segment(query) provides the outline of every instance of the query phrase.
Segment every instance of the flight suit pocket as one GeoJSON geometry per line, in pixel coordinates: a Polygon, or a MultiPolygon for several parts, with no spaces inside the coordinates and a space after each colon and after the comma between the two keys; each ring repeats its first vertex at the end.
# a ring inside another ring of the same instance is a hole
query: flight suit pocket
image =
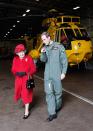
{"type": "Polygon", "coordinates": [[[52,80],[46,80],[45,83],[45,91],[48,95],[49,94],[53,93],[53,84],[52,80]]]}

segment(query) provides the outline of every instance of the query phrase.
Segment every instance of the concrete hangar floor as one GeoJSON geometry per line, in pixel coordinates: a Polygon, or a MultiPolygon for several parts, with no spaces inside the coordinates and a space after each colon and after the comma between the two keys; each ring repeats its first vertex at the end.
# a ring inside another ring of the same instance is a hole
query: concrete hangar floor
{"type": "Polygon", "coordinates": [[[71,69],[68,71],[65,80],[63,80],[63,88],[64,86],[63,93],[63,106],[62,110],[58,113],[58,118],[54,120],[51,122],[46,122],[47,115],[47,108],[45,100],[45,96],[43,86],[44,86],[43,79],[43,68],[40,68],[35,76],[36,87],[34,90],[34,99],[30,117],[26,120],[22,120],[24,109],[22,102],[20,100],[18,103],[14,103],[13,99],[14,87],[14,78],[12,74],[11,73],[11,64],[12,64],[11,60],[1,60],[0,63],[0,131],[38,131],[66,131],[93,131],[93,70],[79,71],[71,69]]]}

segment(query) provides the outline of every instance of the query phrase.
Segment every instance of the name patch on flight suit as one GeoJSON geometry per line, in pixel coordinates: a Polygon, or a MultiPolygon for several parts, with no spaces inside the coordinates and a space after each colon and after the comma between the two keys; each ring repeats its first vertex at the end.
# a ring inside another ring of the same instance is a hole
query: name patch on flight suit
{"type": "Polygon", "coordinates": [[[52,47],[52,50],[57,50],[59,48],[57,47],[52,47]]]}

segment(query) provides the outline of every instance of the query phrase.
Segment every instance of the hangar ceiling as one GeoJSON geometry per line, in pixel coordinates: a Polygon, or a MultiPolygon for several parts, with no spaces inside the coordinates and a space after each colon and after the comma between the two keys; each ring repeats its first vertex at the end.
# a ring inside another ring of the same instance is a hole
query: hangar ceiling
{"type": "Polygon", "coordinates": [[[28,34],[34,32],[32,33],[36,33],[39,31],[40,27],[41,26],[39,26],[41,22],[44,18],[49,17],[55,15],[75,15],[79,16],[83,18],[85,17],[88,18],[93,16],[93,10],[92,12],[93,5],[91,1],[89,0],[76,0],[78,1],[72,0],[35,0],[0,0],[0,39],[11,39],[20,37],[21,35],[28,34]],[[78,6],[78,9],[74,9],[74,8],[78,6]]]}

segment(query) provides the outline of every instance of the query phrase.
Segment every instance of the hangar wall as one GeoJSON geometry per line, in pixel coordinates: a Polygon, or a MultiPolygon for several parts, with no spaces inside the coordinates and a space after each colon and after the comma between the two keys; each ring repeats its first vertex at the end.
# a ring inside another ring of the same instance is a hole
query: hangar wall
{"type": "Polygon", "coordinates": [[[89,35],[92,40],[93,43],[93,18],[89,18],[91,17],[87,18],[81,19],[81,25],[83,25],[87,31],[89,35]]]}

